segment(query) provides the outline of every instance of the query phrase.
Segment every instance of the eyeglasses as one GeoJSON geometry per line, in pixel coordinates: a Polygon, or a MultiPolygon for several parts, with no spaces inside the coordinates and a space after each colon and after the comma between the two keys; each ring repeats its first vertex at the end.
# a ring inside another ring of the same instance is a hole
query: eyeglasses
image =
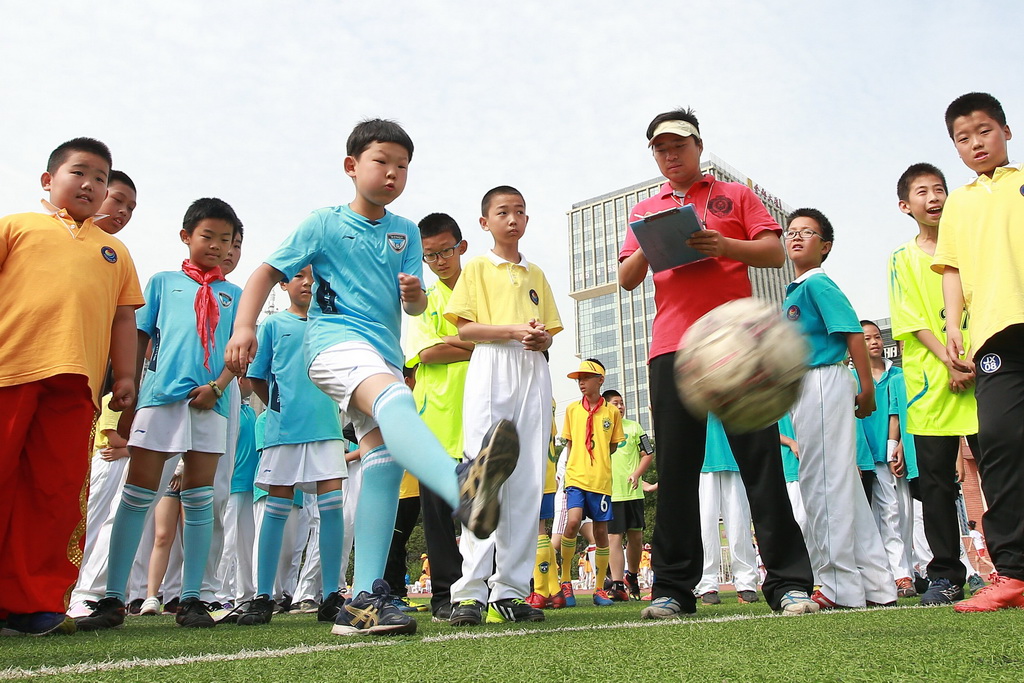
{"type": "Polygon", "coordinates": [[[452,257],[463,242],[461,241],[450,247],[439,251],[423,254],[422,259],[425,263],[435,263],[439,257],[446,260],[452,257]]]}
{"type": "Polygon", "coordinates": [[[794,230],[790,229],[783,232],[783,238],[787,240],[792,240],[798,237],[802,239],[807,240],[816,235],[824,241],[824,236],[810,229],[806,229],[794,230]]]}

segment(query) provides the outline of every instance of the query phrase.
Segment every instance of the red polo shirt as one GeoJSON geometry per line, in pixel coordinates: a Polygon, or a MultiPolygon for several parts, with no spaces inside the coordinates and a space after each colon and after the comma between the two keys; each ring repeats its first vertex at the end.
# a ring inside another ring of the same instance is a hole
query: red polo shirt
{"type": "MultiPolygon", "coordinates": [[[[649,358],[676,351],[681,337],[693,322],[712,309],[728,301],[751,296],[752,290],[747,271],[749,266],[739,261],[723,257],[715,257],[654,274],[656,313],[654,321],[649,358]]],[[[754,193],[746,185],[715,180],[709,173],[694,184],[683,198],[675,197],[668,181],[663,185],[658,194],[635,205],[630,213],[629,222],[679,205],[679,198],[683,204],[693,204],[698,216],[704,220],[707,227],[729,238],[749,240],[767,229],[781,235],[781,228],[754,193]]],[[[620,262],[640,248],[631,228],[627,228],[627,236],[619,254],[620,262]]]]}

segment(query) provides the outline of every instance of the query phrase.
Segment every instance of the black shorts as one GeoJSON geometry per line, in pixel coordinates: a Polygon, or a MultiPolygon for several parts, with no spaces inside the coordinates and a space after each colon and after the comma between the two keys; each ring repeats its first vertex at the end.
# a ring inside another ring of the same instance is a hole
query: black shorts
{"type": "Polygon", "coordinates": [[[645,529],[644,502],[642,498],[632,500],[613,502],[612,507],[613,518],[608,523],[608,534],[623,534],[628,530],[641,530],[645,529]]]}

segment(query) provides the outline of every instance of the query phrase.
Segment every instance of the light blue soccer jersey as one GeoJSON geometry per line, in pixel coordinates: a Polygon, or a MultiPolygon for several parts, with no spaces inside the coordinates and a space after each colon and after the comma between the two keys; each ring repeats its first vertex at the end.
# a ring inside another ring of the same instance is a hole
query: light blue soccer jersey
{"type": "Polygon", "coordinates": [[[715,415],[709,413],[707,421],[707,433],[704,463],[701,472],[706,473],[728,471],[738,472],[739,468],[732,451],[728,439],[721,422],[715,415]]]}
{"type": "MultiPolygon", "coordinates": [[[[156,273],[148,282],[144,293],[146,304],[136,311],[137,328],[150,336],[153,348],[137,404],[139,408],[171,404],[186,399],[193,389],[216,379],[224,369],[224,352],[232,331],[238,302],[242,289],[224,280],[210,284],[220,308],[220,315],[209,359],[210,370],[204,368],[204,350],[197,330],[195,300],[200,285],[179,270],[156,273]]],[[[229,392],[225,391],[215,404],[214,410],[225,418],[228,414],[229,392]]]]}
{"type": "Polygon", "coordinates": [[[317,209],[296,229],[265,262],[290,279],[306,265],[312,265],[314,279],[313,296],[306,339],[306,364],[329,347],[348,341],[364,341],[372,345],[386,361],[399,368],[405,363],[400,343],[401,310],[398,273],[414,275],[422,280],[422,250],[418,228],[413,222],[388,212],[380,221],[372,221],[354,212],[347,205],[317,209]]]}
{"type": "Polygon", "coordinates": [[[787,286],[787,295],[783,304],[783,310],[788,320],[798,323],[811,350],[808,363],[811,368],[842,362],[848,353],[846,333],[862,333],[862,328],[856,313],[847,298],[833,281],[820,269],[813,269],[787,286]]]}
{"type": "MultiPolygon", "coordinates": [[[[799,461],[790,448],[780,443],[780,447],[783,465],[785,480],[787,483],[799,481],[799,461]]],[[[796,438],[792,420],[789,413],[786,413],[778,423],[780,434],[796,441],[799,448],[799,443],[796,438]]]]}
{"type": "Polygon", "coordinates": [[[243,403],[240,408],[239,423],[239,432],[237,441],[234,468],[232,473],[230,493],[237,493],[252,491],[256,469],[259,459],[259,454],[256,448],[255,437],[255,428],[256,416],[252,406],[243,403]]]}
{"type": "Polygon", "coordinates": [[[269,317],[261,323],[257,331],[258,351],[247,372],[247,376],[268,382],[269,401],[263,441],[264,447],[343,439],[338,405],[309,380],[304,354],[304,334],[307,328],[307,320],[287,311],[283,311],[269,317]]]}
{"type": "MultiPolygon", "coordinates": [[[[892,389],[892,379],[898,375],[902,378],[902,370],[886,360],[886,367],[881,377],[874,381],[876,409],[872,414],[865,418],[858,418],[859,428],[863,431],[864,441],[858,439],[858,448],[867,448],[873,463],[886,463],[889,420],[891,415],[900,415],[895,393],[892,389]]],[[[868,460],[867,456],[858,452],[858,462],[868,460]]],[[[853,373],[858,382],[859,392],[859,378],[853,373]]]]}

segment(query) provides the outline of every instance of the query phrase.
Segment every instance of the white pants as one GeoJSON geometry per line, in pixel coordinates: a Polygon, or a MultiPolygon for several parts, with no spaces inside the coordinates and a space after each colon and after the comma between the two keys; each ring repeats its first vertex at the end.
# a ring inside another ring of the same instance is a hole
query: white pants
{"type": "Polygon", "coordinates": [[[503,599],[527,597],[536,557],[537,528],[552,421],[552,390],[548,365],[541,353],[525,350],[519,342],[478,344],[470,361],[465,384],[463,417],[466,454],[470,460],[478,454],[485,434],[498,419],[508,419],[516,424],[520,445],[518,464],[512,474],[499,490],[501,509],[497,529],[486,539],[479,539],[464,527],[460,542],[460,551],[463,558],[462,577],[451,586],[452,604],[471,599],[484,603],[503,599]]]}
{"type": "Polygon", "coordinates": [[[910,573],[901,575],[913,577],[916,563],[914,549],[914,523],[913,500],[906,474],[902,477],[894,477],[898,509],[897,532],[903,543],[903,568],[910,573]]]}
{"type": "Polygon", "coordinates": [[[256,545],[255,523],[253,495],[251,491],[231,493],[227,504],[225,516],[225,550],[219,571],[225,578],[224,582],[228,597],[235,604],[252,599],[255,595],[255,565],[252,550],[256,545]]]}
{"type": "Polygon", "coordinates": [[[800,527],[812,569],[814,585],[820,585],[818,573],[822,563],[817,548],[810,534],[807,515],[804,506],[799,481],[793,481],[786,484],[787,490],[795,520],[800,527]]]}
{"type": "Polygon", "coordinates": [[[758,578],[751,528],[751,515],[744,486],[738,471],[700,473],[699,491],[701,530],[704,552],[703,575],[695,590],[697,595],[719,590],[719,575],[721,567],[721,547],[719,525],[719,517],[723,519],[730,551],[733,582],[737,591],[757,590],[758,578]]]}
{"type": "Polygon", "coordinates": [[[875,463],[875,478],[872,484],[872,495],[871,508],[888,560],[890,568],[895,578],[912,577],[911,565],[907,563],[903,537],[900,533],[901,524],[896,480],[887,463],[875,463]]]}
{"type": "Polygon", "coordinates": [[[109,462],[102,459],[97,451],[91,462],[90,483],[87,506],[86,536],[79,576],[70,599],[72,605],[88,600],[96,601],[105,596],[110,536],[114,515],[119,504],[127,472],[128,457],[109,462]]]}
{"type": "Polygon", "coordinates": [[[878,531],[860,481],[856,465],[855,381],[853,375],[842,365],[814,367],[804,376],[799,397],[792,414],[797,440],[800,445],[799,481],[811,538],[817,547],[821,563],[819,574],[821,590],[825,597],[840,605],[861,608],[866,602],[887,603],[897,599],[895,584],[878,531]]]}

